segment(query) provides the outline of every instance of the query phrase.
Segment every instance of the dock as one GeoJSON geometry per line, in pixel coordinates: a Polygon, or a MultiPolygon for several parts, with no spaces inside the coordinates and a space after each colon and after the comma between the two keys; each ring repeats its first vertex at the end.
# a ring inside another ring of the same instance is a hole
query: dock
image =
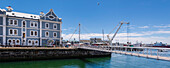
{"type": "Polygon", "coordinates": [[[148,47],[118,47],[120,46],[116,47],[109,47],[111,46],[100,47],[91,47],[83,46],[85,47],[81,47],[79,48],[85,49],[94,50],[108,52],[120,54],[122,54],[134,56],[142,57],[155,59],[159,60],[163,60],[170,61],[170,55],[168,56],[161,56],[159,55],[159,51],[158,50],[163,49],[170,50],[170,48],[162,48],[148,47]],[[133,48],[143,49],[147,49],[146,53],[142,52],[144,53],[140,54],[142,53],[138,53],[142,51],[137,51],[137,53],[133,53],[133,49],[132,51],[133,48]],[[158,55],[152,55],[153,52],[151,50],[150,52],[148,51],[152,49],[157,49],[157,54],[158,55]],[[131,51],[126,51],[122,49],[122,51],[120,48],[126,48],[125,49],[127,48],[131,48],[131,51]],[[115,48],[118,48],[120,49],[118,50],[115,48]]]}
{"type": "Polygon", "coordinates": [[[0,49],[75,49],[77,48],[69,47],[0,47],[0,49]]]}

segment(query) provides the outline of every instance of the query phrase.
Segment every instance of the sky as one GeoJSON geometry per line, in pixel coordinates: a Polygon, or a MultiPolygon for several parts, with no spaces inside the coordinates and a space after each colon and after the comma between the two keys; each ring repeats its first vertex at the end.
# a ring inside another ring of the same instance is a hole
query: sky
{"type": "MultiPolygon", "coordinates": [[[[39,14],[42,10],[45,14],[46,13],[51,9],[53,9],[55,13],[58,17],[62,18],[63,21],[62,26],[62,36],[64,40],[68,40],[78,26],[79,22],[81,25],[81,39],[87,39],[96,37],[98,38],[102,38],[102,29],[104,30],[105,36],[104,40],[108,40],[106,36],[108,34],[112,31],[114,27],[122,21],[126,22],[130,22],[129,26],[126,25],[128,24],[123,24],[123,25],[114,39],[113,42],[120,42],[124,43],[127,42],[127,31],[128,33],[128,38],[130,42],[134,43],[139,42],[146,43],[150,43],[161,42],[170,44],[170,0],[0,0],[0,8],[4,8],[8,6],[11,6],[14,10],[12,11],[27,13],[40,15],[39,14]],[[128,26],[128,31],[127,29],[128,26]]],[[[71,39],[71,41],[74,37],[77,41],[78,39],[78,29],[71,39]]],[[[110,35],[108,36],[112,37],[116,30],[110,35]]]]}

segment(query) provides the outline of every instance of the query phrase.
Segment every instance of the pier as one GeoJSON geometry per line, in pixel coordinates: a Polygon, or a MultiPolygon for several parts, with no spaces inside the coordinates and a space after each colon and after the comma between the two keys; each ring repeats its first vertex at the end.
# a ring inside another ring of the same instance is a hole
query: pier
{"type": "Polygon", "coordinates": [[[73,47],[67,47],[69,48],[63,47],[0,47],[0,62],[4,62],[17,61],[23,61],[38,60],[42,60],[57,59],[64,59],[77,58],[81,58],[100,57],[111,56],[111,54],[112,53],[108,52],[93,50],[84,49],[73,47]]]}
{"type": "Polygon", "coordinates": [[[95,50],[99,51],[108,52],[115,53],[128,55],[142,57],[151,58],[159,60],[165,60],[170,61],[170,53],[166,51],[170,51],[170,48],[163,48],[149,47],[133,47],[119,46],[80,46],[82,47],[77,47],[80,48],[84,49],[95,50]]]}

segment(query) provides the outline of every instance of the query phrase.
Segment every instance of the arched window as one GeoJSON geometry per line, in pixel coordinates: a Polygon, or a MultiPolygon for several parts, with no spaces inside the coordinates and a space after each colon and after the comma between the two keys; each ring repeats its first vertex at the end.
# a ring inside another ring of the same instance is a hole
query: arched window
{"type": "Polygon", "coordinates": [[[35,36],[37,36],[37,31],[35,31],[35,36]]]}
{"type": "Polygon", "coordinates": [[[35,31],[31,31],[31,36],[33,36],[34,32],[35,31]]]}
{"type": "Polygon", "coordinates": [[[25,27],[26,23],[26,21],[21,22],[23,23],[23,27],[25,27]]]}
{"type": "Polygon", "coordinates": [[[49,37],[49,32],[45,32],[45,36],[48,37],[49,37]]]}

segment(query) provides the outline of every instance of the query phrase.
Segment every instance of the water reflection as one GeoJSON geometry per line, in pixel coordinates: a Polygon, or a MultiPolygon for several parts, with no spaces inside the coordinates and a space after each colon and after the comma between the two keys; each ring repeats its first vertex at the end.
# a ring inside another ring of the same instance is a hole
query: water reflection
{"type": "Polygon", "coordinates": [[[0,68],[169,68],[170,66],[170,62],[168,61],[159,60],[146,58],[133,56],[128,55],[116,54],[113,53],[111,57],[94,58],[88,58],[72,59],[68,59],[52,60],[35,61],[16,62],[12,62],[0,63],[0,68]]]}
{"type": "Polygon", "coordinates": [[[104,57],[102,58],[89,58],[73,59],[68,59],[54,60],[50,60],[34,61],[30,61],[14,62],[10,62],[0,63],[0,68],[87,68],[89,66],[93,66],[95,67],[100,66],[102,65],[98,63],[103,62],[110,60],[110,57],[104,57]]]}

